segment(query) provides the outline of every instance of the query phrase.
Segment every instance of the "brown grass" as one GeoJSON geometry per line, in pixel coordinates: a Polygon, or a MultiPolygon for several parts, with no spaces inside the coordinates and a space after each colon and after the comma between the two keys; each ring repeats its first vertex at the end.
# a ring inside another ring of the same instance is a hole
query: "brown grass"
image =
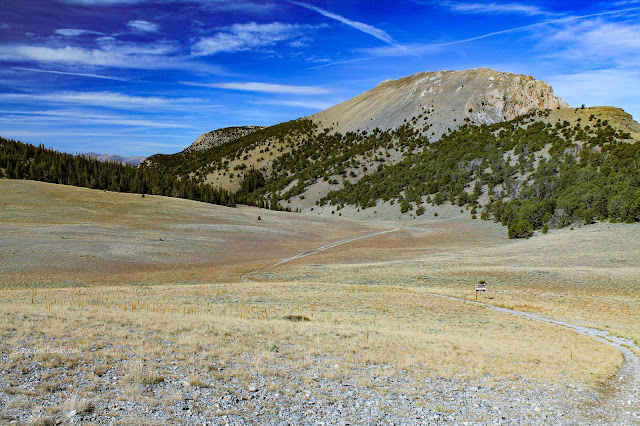
{"type": "Polygon", "coordinates": [[[180,399],[184,386],[212,389],[246,389],[256,385],[279,392],[320,392],[316,380],[346,381],[384,393],[398,385],[437,377],[488,382],[511,380],[514,388],[539,384],[592,386],[607,379],[622,362],[621,354],[602,343],[562,329],[431,296],[427,292],[474,298],[473,285],[483,278],[490,288],[484,302],[539,313],[640,339],[638,246],[640,229],[637,225],[598,225],[570,231],[552,231],[548,236],[522,241],[507,241],[502,228],[488,222],[455,220],[417,224],[399,232],[362,240],[269,269],[253,276],[260,283],[239,283],[239,275],[333,241],[378,230],[386,226],[251,209],[227,209],[179,200],[99,192],[34,183],[0,180],[1,203],[0,264],[0,353],[10,361],[2,390],[17,402],[67,392],[76,398],[39,417],[55,417],[71,407],[101,406],[94,396],[98,388],[102,399],[122,398],[142,405],[171,404],[180,399]],[[20,386],[36,364],[47,369],[40,385],[29,391],[20,386]],[[78,379],[86,379],[88,386],[73,388],[78,379]],[[307,317],[310,321],[288,320],[307,317]]]}

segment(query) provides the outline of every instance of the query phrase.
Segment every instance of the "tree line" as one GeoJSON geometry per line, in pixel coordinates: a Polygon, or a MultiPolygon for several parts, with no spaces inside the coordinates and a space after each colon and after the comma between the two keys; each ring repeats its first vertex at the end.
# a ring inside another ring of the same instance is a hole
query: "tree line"
{"type": "Polygon", "coordinates": [[[164,168],[151,165],[141,165],[137,167],[110,161],[106,162],[60,152],[46,148],[42,145],[36,146],[18,141],[0,138],[0,177],[15,179],[26,179],[52,183],[119,192],[160,195],[187,199],[232,207],[236,205],[235,194],[220,188],[186,179],[182,179],[164,168]]]}

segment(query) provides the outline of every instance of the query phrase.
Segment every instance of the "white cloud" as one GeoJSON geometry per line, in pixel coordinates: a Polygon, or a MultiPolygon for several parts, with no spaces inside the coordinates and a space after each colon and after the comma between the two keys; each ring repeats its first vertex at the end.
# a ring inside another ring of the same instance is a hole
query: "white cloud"
{"type": "Polygon", "coordinates": [[[176,53],[180,50],[180,46],[178,42],[162,41],[144,44],[120,41],[113,37],[99,37],[96,41],[102,50],[109,52],[113,52],[122,55],[140,56],[141,55],[156,55],[154,56],[168,55],[176,53]]]}
{"type": "Polygon", "coordinates": [[[140,69],[163,69],[196,70],[213,74],[227,74],[220,66],[196,62],[191,58],[177,54],[180,47],[177,43],[170,42],[149,44],[143,44],[120,42],[110,37],[101,37],[97,41],[100,48],[90,49],[69,46],[63,47],[54,47],[27,45],[0,45],[0,61],[54,63],[69,65],[80,65],[140,69]]]}
{"type": "Polygon", "coordinates": [[[76,63],[91,65],[100,65],[123,64],[126,62],[124,57],[100,50],[94,49],[90,50],[77,47],[67,46],[63,48],[52,48],[41,46],[18,45],[20,46],[4,46],[0,47],[0,59],[23,59],[40,62],[53,62],[76,63]]]}
{"type": "Polygon", "coordinates": [[[301,86],[289,85],[273,84],[258,82],[219,83],[210,83],[210,84],[190,82],[179,82],[182,84],[194,86],[207,87],[243,91],[278,94],[312,95],[329,93],[329,90],[324,88],[313,86],[301,86]]]}
{"type": "Polygon", "coordinates": [[[192,53],[197,56],[211,55],[222,52],[232,52],[245,51],[268,46],[274,45],[282,41],[295,38],[302,35],[303,31],[309,28],[308,26],[275,22],[267,24],[258,24],[254,22],[243,24],[234,24],[223,32],[219,32],[212,37],[202,37],[192,48],[192,53]]]}
{"type": "Polygon", "coordinates": [[[563,60],[580,60],[584,66],[589,63],[604,63],[609,66],[614,65],[631,65],[636,66],[640,60],[640,24],[636,21],[607,21],[600,18],[562,26],[554,32],[546,32],[541,35],[542,40],[539,44],[539,48],[549,51],[548,56],[559,58],[563,60]]]}
{"type": "Polygon", "coordinates": [[[14,125],[19,122],[31,123],[35,120],[42,121],[59,122],[61,117],[65,119],[65,124],[73,123],[80,124],[105,124],[121,126],[149,127],[156,128],[190,128],[192,127],[181,123],[173,123],[165,121],[156,121],[145,119],[135,119],[127,116],[96,114],[88,113],[85,111],[0,111],[4,115],[0,118],[0,122],[6,122],[14,125]],[[21,118],[15,116],[26,116],[21,118]]]}
{"type": "Polygon", "coordinates": [[[472,14],[511,14],[534,15],[542,15],[549,14],[548,12],[536,6],[520,3],[498,3],[494,2],[488,3],[478,3],[456,2],[446,1],[448,2],[438,3],[443,5],[453,11],[456,12],[472,14]]]}
{"type": "MultiPolygon", "coordinates": [[[[240,0],[163,0],[167,3],[177,3],[179,2],[200,4],[208,10],[219,11],[238,11],[260,15],[272,11],[279,6],[276,4],[262,1],[240,0]]],[[[152,0],[57,0],[64,3],[86,6],[106,6],[126,4],[152,3],[152,0]]]]}
{"type": "Polygon", "coordinates": [[[316,12],[324,16],[342,23],[353,28],[370,35],[388,44],[401,51],[417,56],[417,54],[405,46],[401,45],[394,41],[393,37],[383,30],[361,22],[351,20],[343,16],[308,4],[294,1],[290,1],[291,3],[316,12]]]}
{"type": "Polygon", "coordinates": [[[160,25],[143,20],[131,20],[133,21],[129,21],[127,25],[132,29],[139,31],[146,32],[153,32],[158,31],[160,25]]]}
{"type": "Polygon", "coordinates": [[[81,29],[70,29],[67,28],[63,29],[59,29],[55,30],[55,33],[62,36],[73,37],[88,34],[96,34],[100,35],[104,33],[102,33],[97,31],[81,29]]]}
{"type": "Polygon", "coordinates": [[[10,94],[8,93],[0,94],[0,100],[9,101],[37,101],[53,103],[66,103],[80,105],[91,105],[95,106],[128,109],[151,108],[163,110],[170,109],[182,109],[186,106],[204,102],[202,100],[193,98],[169,98],[154,96],[147,97],[143,96],[130,95],[114,92],[103,91],[99,92],[84,92],[65,91],[43,94],[10,94]]]}
{"type": "Polygon", "coordinates": [[[88,6],[100,6],[122,4],[132,4],[141,3],[147,0],[58,0],[66,3],[83,5],[88,6]]]}
{"type": "MultiPolygon", "coordinates": [[[[618,10],[601,12],[585,15],[572,16],[548,20],[527,25],[515,27],[503,30],[491,32],[468,38],[437,43],[416,43],[408,45],[412,52],[423,53],[428,53],[445,47],[468,43],[474,41],[493,37],[518,32],[533,31],[542,27],[550,27],[554,25],[562,26],[567,25],[567,29],[577,25],[576,22],[583,21],[587,19],[615,15],[620,15],[637,12],[640,8],[629,8],[618,10]]],[[[360,50],[374,56],[398,56],[402,53],[391,47],[384,46],[384,47],[362,49],[360,50]]],[[[549,37],[553,37],[554,31],[545,30],[542,34],[549,37]]]]}

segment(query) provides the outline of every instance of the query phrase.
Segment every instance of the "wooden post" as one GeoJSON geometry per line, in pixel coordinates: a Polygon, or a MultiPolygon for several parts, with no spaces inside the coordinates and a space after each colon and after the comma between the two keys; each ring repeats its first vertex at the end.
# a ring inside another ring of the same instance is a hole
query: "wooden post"
{"type": "Polygon", "coordinates": [[[475,287],[476,296],[476,300],[477,300],[478,294],[478,292],[485,292],[487,291],[486,284],[477,284],[475,287]]]}

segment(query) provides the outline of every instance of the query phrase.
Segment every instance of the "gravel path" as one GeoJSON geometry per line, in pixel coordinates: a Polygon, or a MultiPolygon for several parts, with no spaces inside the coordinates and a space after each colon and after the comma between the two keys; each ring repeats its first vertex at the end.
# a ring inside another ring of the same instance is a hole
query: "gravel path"
{"type": "Polygon", "coordinates": [[[522,317],[531,320],[561,327],[585,335],[592,337],[609,345],[619,350],[624,355],[624,362],[617,374],[613,379],[610,386],[611,394],[593,406],[591,410],[593,414],[599,417],[603,417],[609,421],[640,424],[640,419],[637,412],[640,399],[640,360],[634,351],[640,352],[640,346],[635,341],[614,335],[606,331],[577,325],[532,313],[504,308],[485,303],[434,293],[420,292],[427,295],[464,303],[493,310],[510,315],[522,317]]]}
{"type": "MultiPolygon", "coordinates": [[[[481,302],[428,292],[420,292],[423,294],[494,310],[505,314],[522,317],[531,320],[561,327],[585,335],[592,337],[615,348],[621,352],[624,358],[624,363],[603,394],[602,398],[594,402],[589,410],[591,415],[602,421],[629,424],[640,424],[640,359],[634,351],[640,352],[640,346],[633,340],[611,334],[607,331],[573,324],[563,321],[528,312],[508,309],[481,302]]],[[[398,231],[399,227],[390,230],[378,232],[339,241],[294,255],[269,266],[243,274],[240,279],[245,282],[254,282],[249,276],[294,260],[324,251],[350,242],[383,234],[398,231]]]]}

